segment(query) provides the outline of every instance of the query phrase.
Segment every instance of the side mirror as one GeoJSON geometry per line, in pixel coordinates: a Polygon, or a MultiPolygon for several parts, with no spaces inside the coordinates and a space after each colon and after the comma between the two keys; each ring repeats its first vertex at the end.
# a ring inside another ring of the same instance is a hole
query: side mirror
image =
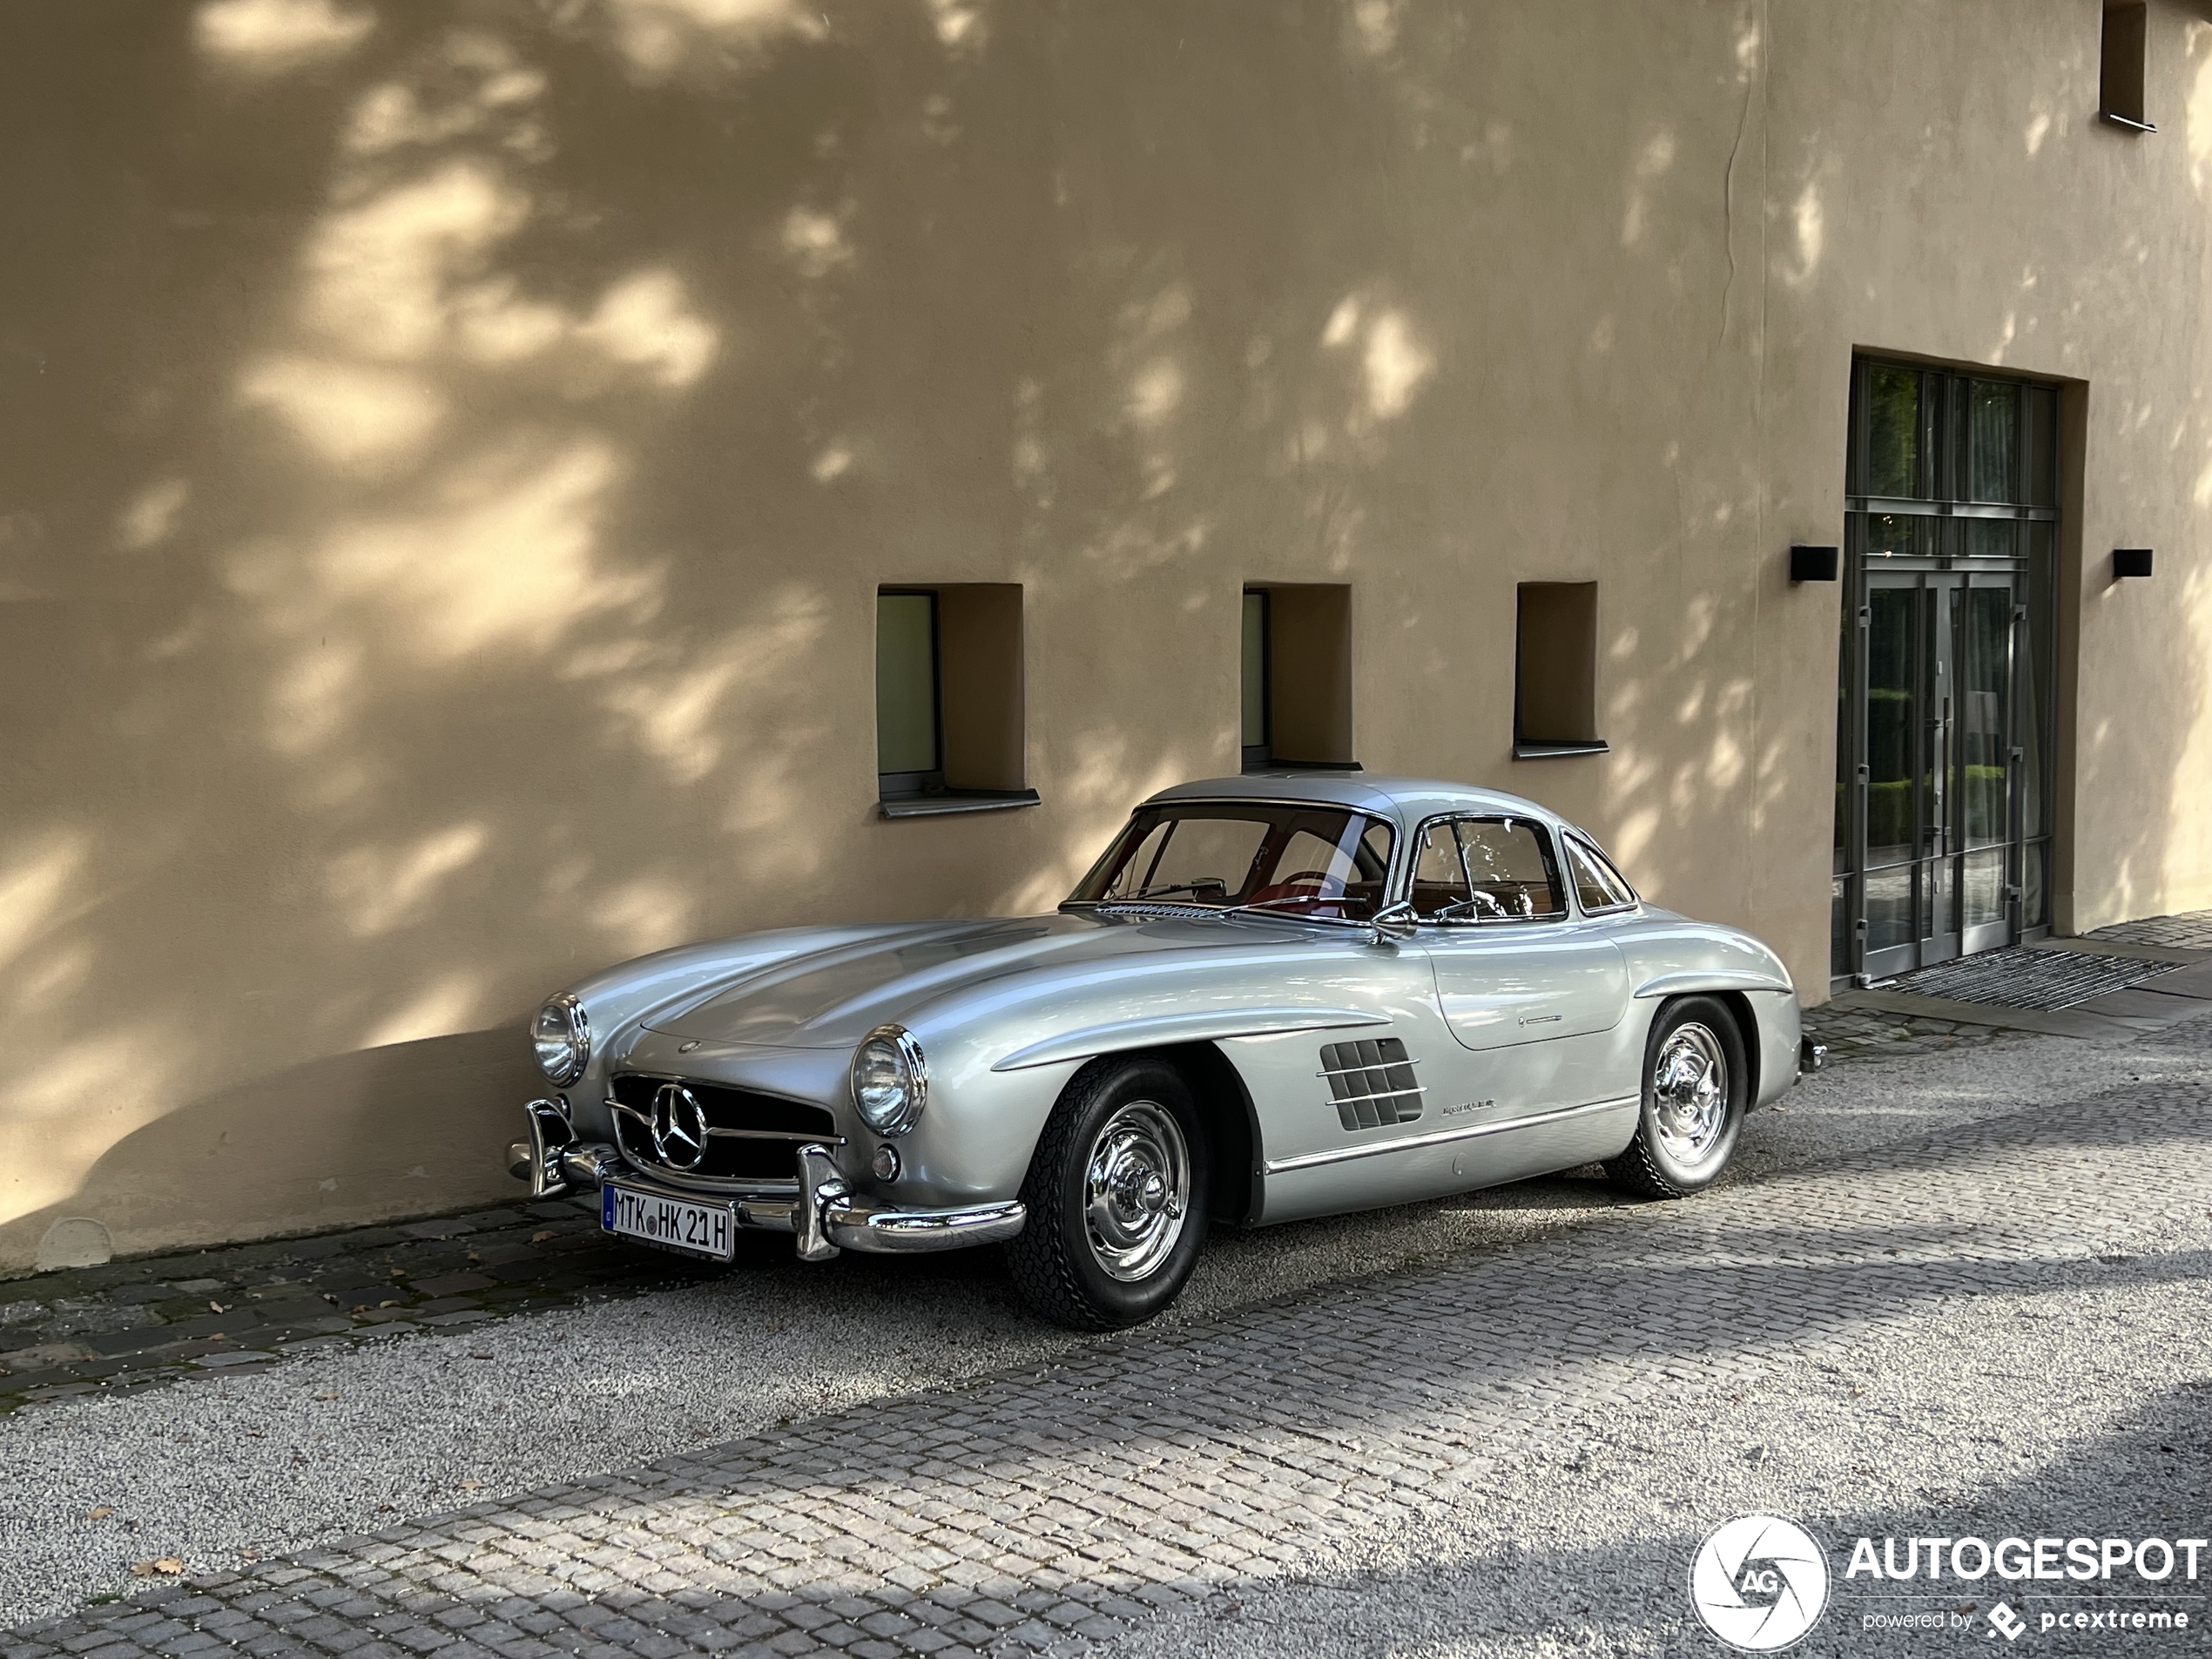
{"type": "Polygon", "coordinates": [[[1418,921],[1417,912],[1410,900],[1401,900],[1382,908],[1369,919],[1376,943],[1387,935],[1412,936],[1418,921]]]}

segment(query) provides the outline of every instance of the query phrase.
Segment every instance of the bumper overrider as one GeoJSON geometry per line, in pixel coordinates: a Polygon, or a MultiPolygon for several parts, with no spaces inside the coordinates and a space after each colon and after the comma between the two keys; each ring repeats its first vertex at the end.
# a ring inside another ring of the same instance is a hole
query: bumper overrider
{"type": "Polygon", "coordinates": [[[540,1098],[525,1106],[529,1137],[509,1147],[509,1173],[528,1183],[535,1198],[597,1190],[617,1177],[626,1188],[691,1204],[729,1204],[740,1226],[795,1235],[799,1258],[810,1261],[827,1260],[846,1249],[872,1253],[914,1253],[1001,1242],[1018,1235],[1026,1222],[1026,1208],[1018,1199],[956,1208],[921,1209],[886,1206],[853,1194],[826,1144],[808,1143],[798,1148],[795,1196],[711,1195],[657,1181],[627,1164],[613,1144],[580,1142],[558,1102],[540,1098]]]}

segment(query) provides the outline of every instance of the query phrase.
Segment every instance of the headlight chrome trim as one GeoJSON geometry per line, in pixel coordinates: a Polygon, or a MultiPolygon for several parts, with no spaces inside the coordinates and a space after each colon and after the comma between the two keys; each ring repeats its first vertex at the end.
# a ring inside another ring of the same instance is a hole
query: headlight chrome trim
{"type": "Polygon", "coordinates": [[[591,1032],[589,1018],[578,997],[564,992],[547,1001],[534,1017],[532,1036],[540,1069],[556,1086],[566,1088],[581,1079],[589,1063],[591,1049],[591,1032]],[[543,1030],[548,1015],[557,1010],[565,1033],[556,1038],[543,1030]],[[556,1041],[563,1050],[557,1057],[548,1053],[556,1041]]]}
{"type": "Polygon", "coordinates": [[[862,1122],[879,1135],[896,1137],[910,1131],[920,1120],[927,1103],[928,1073],[920,1042],[904,1027],[892,1022],[874,1028],[857,1044],[848,1075],[849,1092],[862,1122]],[[872,1046],[881,1044],[890,1047],[905,1077],[905,1096],[894,1111],[878,1118],[863,1101],[860,1076],[861,1062],[872,1046]]]}

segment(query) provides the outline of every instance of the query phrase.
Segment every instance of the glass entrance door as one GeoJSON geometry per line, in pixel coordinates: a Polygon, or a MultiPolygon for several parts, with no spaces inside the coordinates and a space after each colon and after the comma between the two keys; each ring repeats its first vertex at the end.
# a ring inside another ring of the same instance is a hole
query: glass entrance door
{"type": "Polygon", "coordinates": [[[2015,604],[2010,574],[1885,571],[1868,575],[1865,615],[1863,847],[1864,974],[1878,977],[2013,941],[2013,905],[2019,884],[2010,865],[2020,820],[2012,749],[2015,604]]]}
{"type": "Polygon", "coordinates": [[[1837,732],[1838,766],[1831,895],[1831,976],[1837,984],[1871,980],[2047,933],[2049,897],[2056,393],[2052,388],[1862,361],[1855,374],[1837,732]]]}

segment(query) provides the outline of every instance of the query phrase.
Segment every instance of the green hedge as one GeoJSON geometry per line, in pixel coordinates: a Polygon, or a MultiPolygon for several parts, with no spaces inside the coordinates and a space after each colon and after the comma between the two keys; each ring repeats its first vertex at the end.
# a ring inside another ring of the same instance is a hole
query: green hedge
{"type": "MultiPolygon", "coordinates": [[[[1915,827],[1912,821],[1912,779],[1905,779],[1870,784],[1867,792],[1867,841],[1872,846],[1905,845],[1914,840],[1915,827]]],[[[1978,765],[1966,766],[1964,787],[1968,792],[1967,806],[1981,808],[1979,813],[1970,811],[1968,817],[1981,816],[1986,821],[2005,825],[2005,766],[1978,765]]]]}

